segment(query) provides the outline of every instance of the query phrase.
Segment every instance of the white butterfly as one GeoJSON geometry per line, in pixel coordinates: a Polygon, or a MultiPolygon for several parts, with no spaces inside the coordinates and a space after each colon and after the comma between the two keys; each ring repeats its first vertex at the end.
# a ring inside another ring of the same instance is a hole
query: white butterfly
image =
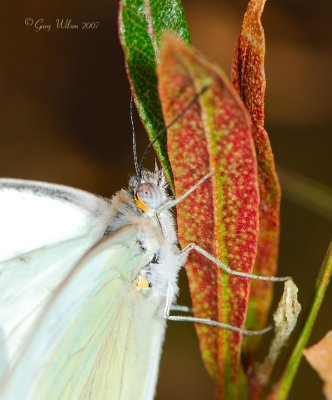
{"type": "Polygon", "coordinates": [[[144,172],[139,189],[137,179],[131,179],[130,190],[121,190],[109,201],[82,191],[62,186],[17,180],[0,180],[0,247],[0,363],[2,380],[1,399],[74,399],[78,398],[123,399],[149,399],[153,397],[165,325],[163,315],[166,302],[167,285],[172,285],[173,291],[177,292],[176,277],[184,257],[172,255],[179,253],[173,219],[168,211],[163,212],[158,219],[149,217],[149,211],[138,207],[160,204],[166,199],[164,176],[158,171],[154,173],[144,172]],[[106,232],[110,234],[95,245],[106,232]]]}
{"type": "MultiPolygon", "coordinates": [[[[212,174],[207,174],[183,196],[174,200],[168,197],[168,186],[161,170],[156,167],[154,173],[143,169],[143,162],[151,146],[165,131],[164,128],[149,145],[138,167],[134,131],[133,139],[136,176],[130,179],[128,189],[122,189],[110,200],[73,188],[45,183],[10,179],[0,179],[0,400],[55,400],[76,399],[149,400],[154,398],[159,362],[167,320],[196,322],[234,330],[246,334],[262,334],[271,328],[258,331],[250,331],[207,319],[170,315],[171,309],[189,312],[189,307],[173,306],[178,291],[177,275],[190,251],[194,249],[229,273],[243,277],[275,281],[284,281],[290,278],[265,277],[234,271],[195,244],[190,244],[184,250],[179,249],[174,217],[169,210],[189,195],[212,174]]],[[[208,87],[194,97],[169,126],[173,124],[208,87]]]]}
{"type": "MultiPolygon", "coordinates": [[[[234,329],[244,333],[248,332],[213,321],[189,317],[169,316],[170,310],[178,291],[177,275],[189,251],[194,248],[231,273],[235,273],[193,244],[180,252],[178,245],[174,219],[169,209],[197,188],[209,175],[205,177],[178,201],[167,198],[167,184],[161,171],[157,169],[152,173],[144,170],[140,177],[131,177],[128,190],[120,190],[110,201],[83,191],[59,185],[20,180],[0,179],[0,399],[85,399],[148,400],[154,397],[159,362],[167,319],[193,321],[234,329]]],[[[259,278],[270,280],[285,280],[282,278],[259,278]]],[[[243,276],[254,277],[248,274],[236,273],[243,276]]]]}

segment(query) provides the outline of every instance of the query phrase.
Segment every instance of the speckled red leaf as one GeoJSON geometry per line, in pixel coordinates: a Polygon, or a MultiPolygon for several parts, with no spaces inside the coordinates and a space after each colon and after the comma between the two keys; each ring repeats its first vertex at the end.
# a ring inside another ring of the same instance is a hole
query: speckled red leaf
{"type": "MultiPolygon", "coordinates": [[[[265,43],[264,33],[261,21],[261,15],[264,8],[265,0],[251,0],[245,15],[240,35],[235,52],[232,74],[233,84],[245,103],[251,117],[252,130],[257,156],[260,200],[259,213],[259,223],[260,229],[256,261],[254,270],[256,274],[270,276],[275,275],[277,265],[279,234],[279,223],[280,189],[278,178],[276,173],[273,155],[267,133],[264,128],[264,102],[266,81],[264,69],[265,43]]],[[[272,297],[272,283],[261,281],[253,281],[251,289],[248,312],[247,329],[259,329],[265,326],[272,297]]],[[[259,337],[248,337],[245,350],[251,358],[258,343],[259,337]]]]}
{"type": "MultiPolygon", "coordinates": [[[[200,98],[168,132],[168,152],[174,176],[177,197],[193,186],[202,176],[212,169],[214,173],[211,179],[200,186],[195,193],[179,204],[177,209],[179,238],[182,247],[193,241],[235,270],[251,272],[255,261],[258,230],[258,193],[256,157],[250,127],[250,121],[239,97],[222,71],[172,36],[167,36],[164,41],[158,71],[159,92],[166,124],[172,120],[204,85],[210,83],[209,89],[200,98]]],[[[195,315],[213,319],[237,326],[243,327],[246,317],[248,296],[251,282],[247,279],[232,277],[221,271],[201,256],[192,253],[186,265],[195,315]]],[[[241,334],[205,326],[197,326],[203,358],[211,375],[218,379],[219,395],[225,399],[238,398],[242,373],[240,365],[241,334]]]]}

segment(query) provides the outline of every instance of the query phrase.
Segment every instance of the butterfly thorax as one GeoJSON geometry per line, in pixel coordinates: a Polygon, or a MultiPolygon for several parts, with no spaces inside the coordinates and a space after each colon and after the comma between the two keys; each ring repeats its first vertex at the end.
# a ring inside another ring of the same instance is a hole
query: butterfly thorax
{"type": "Polygon", "coordinates": [[[152,172],[144,170],[140,179],[136,177],[130,178],[128,189],[122,189],[111,198],[111,215],[106,234],[113,232],[127,225],[138,225],[140,234],[137,239],[141,253],[141,264],[132,281],[132,286],[140,293],[166,297],[167,288],[170,284],[174,293],[178,291],[176,282],[178,272],[182,265],[182,257],[180,257],[174,217],[170,211],[166,210],[157,215],[154,210],[169,199],[169,189],[162,171],[158,170],[152,172]]]}

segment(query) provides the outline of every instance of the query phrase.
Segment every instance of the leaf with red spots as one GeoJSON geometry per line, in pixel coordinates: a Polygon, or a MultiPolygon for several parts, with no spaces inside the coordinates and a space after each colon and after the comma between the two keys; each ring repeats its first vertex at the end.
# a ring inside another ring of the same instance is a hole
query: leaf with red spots
{"type": "MultiPolygon", "coordinates": [[[[183,39],[186,43],[190,43],[189,31],[185,19],[183,8],[180,0],[121,0],[119,11],[119,34],[124,54],[127,71],[133,97],[142,121],[151,140],[155,138],[156,134],[165,126],[157,90],[156,66],[159,58],[160,39],[165,30],[170,30],[183,39]]],[[[167,154],[166,143],[166,136],[164,135],[155,143],[155,149],[170,184],[173,184],[172,175],[167,154]]]]}
{"type": "MultiPolygon", "coordinates": [[[[276,172],[273,155],[267,133],[264,128],[264,102],[266,81],[264,72],[265,40],[263,28],[261,22],[261,15],[264,8],[265,0],[251,0],[244,18],[240,36],[235,51],[232,74],[233,84],[243,100],[249,112],[251,118],[252,132],[255,144],[258,166],[258,175],[260,202],[259,207],[259,225],[260,229],[258,243],[257,254],[254,270],[256,274],[270,276],[275,275],[277,266],[279,230],[280,187],[276,172]]],[[[265,326],[272,298],[272,284],[267,281],[252,281],[248,311],[247,329],[259,329],[265,326]]],[[[259,337],[247,337],[245,350],[250,358],[246,361],[251,363],[253,354],[258,343],[259,337]]]]}
{"type": "MultiPolygon", "coordinates": [[[[166,123],[172,121],[185,106],[205,85],[209,84],[209,88],[175,125],[168,130],[168,150],[175,181],[176,196],[179,197],[209,171],[213,171],[212,177],[198,188],[195,192],[177,206],[179,240],[182,247],[194,242],[236,271],[252,272],[255,258],[258,232],[258,191],[256,158],[249,117],[239,97],[222,70],[210,63],[173,36],[167,35],[163,43],[158,70],[159,93],[166,123]]],[[[195,316],[213,319],[242,328],[245,322],[251,280],[227,275],[202,256],[192,253],[186,264],[195,316]]],[[[240,364],[241,335],[227,330],[201,325],[197,325],[203,359],[210,374],[218,380],[218,395],[226,399],[239,398],[243,388],[243,375],[240,364]]]]}

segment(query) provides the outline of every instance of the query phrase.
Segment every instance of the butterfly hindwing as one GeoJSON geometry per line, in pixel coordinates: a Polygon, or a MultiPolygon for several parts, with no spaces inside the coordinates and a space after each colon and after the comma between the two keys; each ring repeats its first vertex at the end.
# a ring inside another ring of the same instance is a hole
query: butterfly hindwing
{"type": "Polygon", "coordinates": [[[116,231],[92,248],[74,268],[56,291],[30,337],[22,354],[5,382],[4,390],[1,394],[5,400],[28,399],[74,399],[149,400],[153,398],[165,326],[162,310],[164,305],[151,296],[146,296],[138,291],[132,284],[135,275],[144,265],[144,259],[139,243],[139,227],[135,225],[128,225],[116,231]]]}

